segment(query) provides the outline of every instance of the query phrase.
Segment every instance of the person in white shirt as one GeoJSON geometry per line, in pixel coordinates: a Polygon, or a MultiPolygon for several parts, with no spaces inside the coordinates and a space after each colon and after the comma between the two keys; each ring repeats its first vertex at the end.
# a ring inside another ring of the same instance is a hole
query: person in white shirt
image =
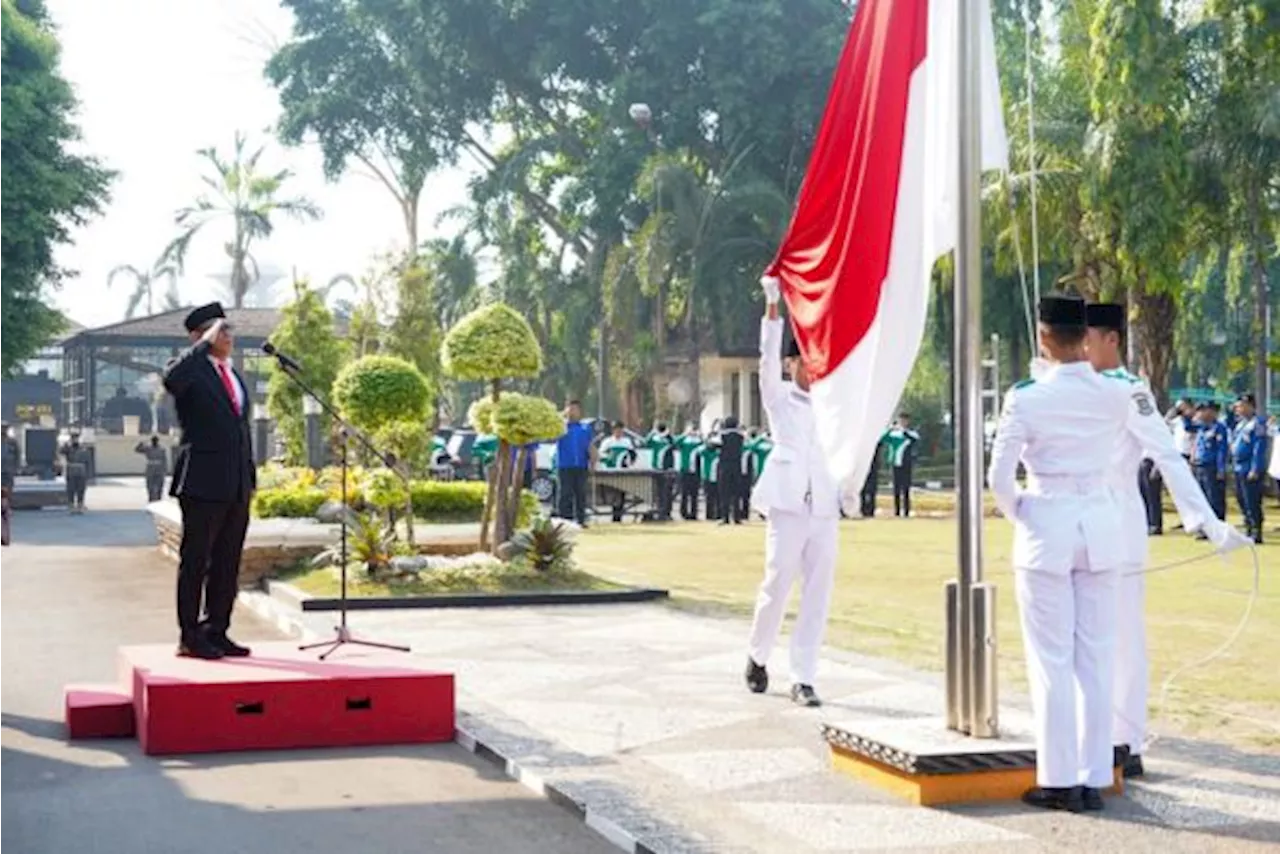
{"type": "Polygon", "coordinates": [[[1054,295],[1043,298],[1039,307],[1041,353],[1049,365],[1039,378],[1019,383],[1007,394],[991,457],[988,479],[1001,513],[1016,526],[1012,559],[1035,723],[1037,786],[1023,795],[1024,802],[1037,807],[1074,811],[1103,808],[1101,789],[1111,786],[1113,758],[1112,727],[1117,590],[1126,547],[1120,510],[1109,476],[1116,445],[1126,429],[1146,448],[1149,432],[1137,420],[1152,420],[1164,430],[1149,394],[1098,374],[1085,358],[1086,310],[1082,299],[1054,295]],[[1020,461],[1026,471],[1026,488],[1019,488],[1015,475],[1020,461]]]}
{"type": "Polygon", "coordinates": [[[1217,518],[1185,459],[1181,457],[1162,420],[1151,416],[1153,396],[1147,382],[1123,368],[1120,355],[1125,349],[1126,319],[1123,305],[1099,302],[1087,306],[1086,352],[1093,368],[1128,391],[1132,404],[1128,428],[1113,446],[1110,479],[1120,505],[1124,557],[1120,568],[1115,677],[1115,708],[1112,733],[1115,744],[1130,748],[1123,770],[1126,777],[1141,776],[1144,772],[1141,756],[1146,741],[1148,692],[1148,666],[1144,616],[1145,578],[1142,573],[1148,558],[1148,529],[1146,508],[1139,487],[1138,475],[1145,456],[1159,468],[1178,509],[1186,532],[1202,531],[1216,546],[1227,543],[1231,527],[1217,518]]]}
{"type": "Polygon", "coordinates": [[[801,599],[790,644],[791,700],[803,706],[818,706],[821,702],[813,686],[828,613],[837,554],[840,501],[840,489],[825,467],[821,456],[809,394],[809,377],[794,340],[785,355],[791,382],[782,380],[784,323],[779,314],[779,281],[769,276],[761,281],[766,297],[766,312],[761,322],[759,384],[774,447],[753,490],[750,504],[767,519],[765,574],[758,593],[748,647],[746,682],[751,692],[762,693],[768,688],[767,663],[779,633],[791,587],[797,575],[801,577],[801,599]]]}

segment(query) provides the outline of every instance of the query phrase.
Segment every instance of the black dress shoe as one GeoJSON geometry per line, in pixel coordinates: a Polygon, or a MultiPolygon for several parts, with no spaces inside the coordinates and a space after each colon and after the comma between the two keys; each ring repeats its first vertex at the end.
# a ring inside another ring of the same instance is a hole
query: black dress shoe
{"type": "Polygon", "coordinates": [[[252,653],[249,648],[238,644],[227,637],[225,633],[217,633],[209,631],[206,635],[207,642],[225,657],[248,657],[252,653]]]}
{"type": "Polygon", "coordinates": [[[768,687],[768,675],[766,667],[757,663],[749,657],[746,668],[745,677],[747,685],[751,692],[759,694],[765,692],[768,687]]]}
{"type": "Polygon", "coordinates": [[[1099,811],[1104,809],[1104,804],[1101,790],[1091,787],[1083,787],[1081,797],[1083,809],[1087,811],[1099,811]]]}
{"type": "Polygon", "coordinates": [[[1141,755],[1135,754],[1131,754],[1126,757],[1122,770],[1122,774],[1124,778],[1131,778],[1142,777],[1145,772],[1141,755]]]}
{"type": "Polygon", "coordinates": [[[1054,787],[1036,787],[1025,793],[1022,797],[1023,802],[1031,806],[1045,809],[1066,811],[1076,813],[1080,812],[1084,809],[1083,799],[1079,788],[1075,787],[1058,788],[1054,787]]]}
{"type": "Polygon", "coordinates": [[[798,705],[809,707],[816,707],[821,706],[821,701],[811,685],[803,684],[794,684],[791,689],[791,699],[798,705]]]}
{"type": "Polygon", "coordinates": [[[177,656],[213,660],[219,659],[224,656],[224,652],[205,638],[200,637],[181,641],[177,650],[177,656]]]}

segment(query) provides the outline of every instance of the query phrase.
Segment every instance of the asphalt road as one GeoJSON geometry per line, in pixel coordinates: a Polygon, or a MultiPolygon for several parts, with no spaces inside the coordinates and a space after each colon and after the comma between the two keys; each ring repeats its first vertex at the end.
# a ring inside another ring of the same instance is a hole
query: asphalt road
{"type": "MultiPolygon", "coordinates": [[[[62,687],[69,682],[113,680],[117,645],[136,643],[167,643],[174,640],[172,567],[157,555],[140,483],[90,487],[85,516],[71,517],[63,510],[28,511],[15,514],[12,546],[4,550],[0,575],[2,655],[2,843],[7,851],[28,854],[133,854],[226,851],[242,853],[393,852],[607,852],[616,850],[570,814],[504,777],[498,770],[454,744],[426,746],[210,755],[157,760],[142,754],[133,740],[67,743],[62,724],[62,687]]],[[[235,617],[232,636],[243,642],[275,638],[273,630],[241,609],[235,617]]]]}

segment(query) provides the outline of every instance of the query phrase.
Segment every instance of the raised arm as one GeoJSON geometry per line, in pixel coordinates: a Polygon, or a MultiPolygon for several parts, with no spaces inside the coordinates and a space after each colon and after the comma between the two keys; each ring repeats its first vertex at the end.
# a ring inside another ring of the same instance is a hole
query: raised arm
{"type": "Polygon", "coordinates": [[[761,321],[760,332],[760,358],[759,381],[762,403],[767,409],[786,395],[786,388],[782,378],[782,349],[784,330],[784,323],[779,313],[778,301],[780,297],[779,282],[776,278],[766,277],[760,281],[766,300],[766,311],[761,321]]]}
{"type": "Polygon", "coordinates": [[[211,344],[225,324],[223,318],[216,319],[194,345],[184,350],[166,365],[163,375],[163,384],[167,391],[175,397],[181,396],[190,387],[196,376],[196,372],[202,361],[207,358],[211,344]]]}
{"type": "Polygon", "coordinates": [[[988,477],[988,481],[998,507],[1006,518],[1015,520],[1020,492],[1016,479],[1016,473],[1022,451],[1026,443],[1025,427],[1021,421],[1017,403],[1018,396],[1016,391],[1010,391],[1005,397],[1003,409],[992,446],[988,477]]]}

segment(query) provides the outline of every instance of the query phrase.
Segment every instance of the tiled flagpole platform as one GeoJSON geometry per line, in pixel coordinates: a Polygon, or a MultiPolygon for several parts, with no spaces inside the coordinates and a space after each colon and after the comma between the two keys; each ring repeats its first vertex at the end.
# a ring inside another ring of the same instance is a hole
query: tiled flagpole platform
{"type": "MultiPolygon", "coordinates": [[[[1228,841],[1280,837],[1280,757],[1248,756],[1212,745],[1191,744],[1184,753],[1167,746],[1150,761],[1151,778],[1109,802],[1103,819],[1032,811],[1017,804],[936,809],[918,807],[833,771],[822,724],[836,720],[916,722],[925,727],[943,711],[941,679],[876,658],[826,651],[817,684],[828,705],[821,709],[798,709],[787,700],[785,638],[770,664],[773,683],[766,696],[749,695],[742,683],[746,621],[692,615],[658,604],[631,605],[366,612],[351,616],[354,632],[413,644],[415,654],[457,675],[459,741],[577,814],[624,850],[675,852],[937,851],[1027,854],[1031,851],[1158,850],[1162,853],[1211,850],[1206,833],[1228,841]]],[[[331,631],[332,614],[276,614],[319,636],[331,631]]],[[[266,608],[271,602],[257,593],[245,599],[266,608]]],[[[1004,723],[1019,727],[1016,708],[1004,723]]]]}

